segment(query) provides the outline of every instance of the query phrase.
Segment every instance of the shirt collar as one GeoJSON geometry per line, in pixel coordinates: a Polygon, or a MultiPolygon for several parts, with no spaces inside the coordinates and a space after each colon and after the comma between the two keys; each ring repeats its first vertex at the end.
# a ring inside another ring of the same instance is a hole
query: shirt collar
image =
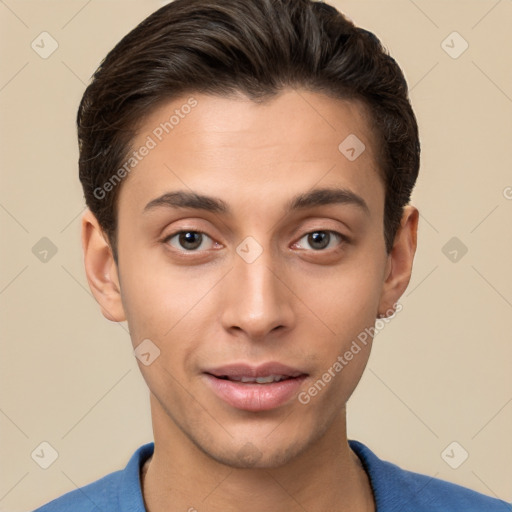
{"type": "Polygon", "coordinates": [[[140,472],[144,462],[154,453],[154,441],[140,447],[132,456],[122,474],[121,480],[119,485],[118,494],[119,510],[126,512],[146,512],[143,500],[140,477],[140,472]]]}

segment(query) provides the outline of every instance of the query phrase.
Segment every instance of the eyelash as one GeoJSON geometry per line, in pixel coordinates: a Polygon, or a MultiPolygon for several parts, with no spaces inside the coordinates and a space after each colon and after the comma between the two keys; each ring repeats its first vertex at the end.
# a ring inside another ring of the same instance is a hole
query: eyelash
{"type": "MultiPolygon", "coordinates": [[[[301,236],[299,240],[293,244],[294,246],[304,238],[315,233],[327,233],[337,238],[340,242],[337,248],[330,250],[337,250],[341,246],[350,243],[350,239],[345,235],[334,230],[322,229],[319,229],[310,231],[301,236]]],[[[200,231],[191,229],[187,230],[182,229],[171,234],[165,237],[162,242],[168,245],[171,240],[178,235],[188,233],[193,233],[205,236],[213,240],[207,233],[200,231]]],[[[202,251],[196,249],[192,250],[180,249],[173,248],[177,251],[183,253],[198,253],[202,251]]],[[[330,252],[329,249],[310,249],[313,253],[330,252]]],[[[202,245],[203,240],[201,240],[202,245]]]]}

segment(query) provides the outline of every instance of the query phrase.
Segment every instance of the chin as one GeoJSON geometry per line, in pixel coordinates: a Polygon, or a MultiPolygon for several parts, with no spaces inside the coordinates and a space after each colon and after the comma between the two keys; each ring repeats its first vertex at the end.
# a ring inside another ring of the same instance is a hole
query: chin
{"type": "Polygon", "coordinates": [[[234,446],[232,450],[225,446],[220,450],[206,450],[202,448],[205,454],[222,464],[233,468],[242,469],[270,469],[283,467],[305,450],[306,447],[299,444],[295,444],[283,447],[270,447],[263,444],[260,448],[251,442],[247,442],[238,446],[234,446]]]}

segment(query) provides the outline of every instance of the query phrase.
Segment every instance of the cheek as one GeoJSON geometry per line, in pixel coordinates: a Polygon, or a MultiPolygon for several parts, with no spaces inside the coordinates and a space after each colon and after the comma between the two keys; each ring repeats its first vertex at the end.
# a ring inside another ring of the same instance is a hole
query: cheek
{"type": "Polygon", "coordinates": [[[355,337],[365,328],[374,324],[377,312],[383,285],[381,263],[366,257],[331,270],[329,274],[316,279],[308,278],[308,282],[303,284],[309,288],[308,297],[308,305],[311,304],[311,309],[338,340],[340,336],[345,340],[355,337]]]}
{"type": "Polygon", "coordinates": [[[193,294],[190,288],[186,286],[186,279],[182,269],[171,266],[166,259],[161,247],[143,247],[129,240],[129,236],[123,236],[124,232],[120,226],[119,233],[120,275],[122,300],[129,326],[132,340],[135,345],[145,338],[163,339],[168,332],[186,313],[188,300],[193,294]]]}
{"type": "MultiPolygon", "coordinates": [[[[156,366],[164,373],[169,372],[173,375],[180,376],[190,364],[191,355],[200,349],[200,341],[204,339],[212,312],[204,307],[209,301],[204,298],[215,284],[215,276],[207,274],[201,275],[197,272],[187,272],[187,268],[172,266],[161,258],[155,258],[150,265],[138,265],[137,261],[145,261],[134,252],[130,262],[125,260],[121,270],[123,304],[128,322],[132,344],[135,349],[143,340],[149,339],[158,347],[160,354],[156,366]]],[[[140,366],[145,379],[151,378],[155,370],[151,367],[140,366]]],[[[158,379],[164,379],[165,375],[158,379]]]]}
{"type": "Polygon", "coordinates": [[[148,338],[152,340],[156,340],[160,339],[165,331],[171,328],[172,314],[165,314],[166,311],[170,313],[172,309],[168,303],[169,299],[169,295],[164,293],[165,288],[164,283],[160,282],[153,283],[147,279],[147,275],[139,276],[128,271],[129,278],[123,281],[123,286],[121,291],[124,309],[130,330],[130,335],[134,346],[144,339],[148,338]],[[169,323],[164,321],[166,318],[169,323]]]}
{"type": "Polygon", "coordinates": [[[313,376],[310,387],[303,393],[301,403],[306,404],[311,403],[316,413],[334,414],[347,402],[360,379],[368,361],[372,344],[372,329],[375,323],[381,285],[377,273],[368,272],[368,266],[365,266],[365,273],[354,273],[350,275],[337,274],[337,278],[330,279],[327,293],[323,295],[317,293],[311,294],[316,297],[314,308],[322,312],[321,319],[329,328],[325,336],[316,336],[314,350],[315,356],[318,360],[317,371],[313,376]]]}
{"type": "Polygon", "coordinates": [[[311,401],[315,406],[329,410],[333,413],[346,403],[360,379],[369,358],[372,343],[371,330],[374,326],[382,287],[382,277],[381,263],[370,257],[371,252],[365,257],[361,257],[360,265],[347,264],[345,272],[341,267],[327,279],[318,280],[318,286],[314,287],[310,296],[313,301],[311,308],[330,330],[324,329],[325,335],[317,335],[314,350],[318,362],[317,371],[312,383],[303,396],[304,403],[311,401]]]}

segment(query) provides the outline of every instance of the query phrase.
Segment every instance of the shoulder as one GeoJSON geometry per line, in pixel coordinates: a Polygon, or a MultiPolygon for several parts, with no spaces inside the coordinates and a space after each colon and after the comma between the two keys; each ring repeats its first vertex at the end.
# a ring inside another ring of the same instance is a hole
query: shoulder
{"type": "Polygon", "coordinates": [[[121,471],[117,471],[83,487],[73,490],[46,504],[39,508],[33,512],[96,512],[99,510],[118,510],[117,499],[117,492],[121,471]]]}
{"type": "Polygon", "coordinates": [[[360,442],[349,440],[350,446],[360,459],[369,476],[375,498],[377,509],[383,512],[407,512],[411,510],[418,512],[512,512],[512,505],[498,499],[487,496],[472,490],[443,480],[402,469],[396,465],[379,459],[370,449],[360,442]]]}
{"type": "Polygon", "coordinates": [[[128,510],[135,512],[145,512],[144,508],[139,476],[140,468],[148,457],[153,453],[154,443],[149,443],[140,447],[132,456],[124,469],[109,474],[89,484],[69,492],[35,510],[34,512],[92,512],[107,511],[112,512],[128,510]],[[125,505],[129,503],[129,509],[125,505]]]}

